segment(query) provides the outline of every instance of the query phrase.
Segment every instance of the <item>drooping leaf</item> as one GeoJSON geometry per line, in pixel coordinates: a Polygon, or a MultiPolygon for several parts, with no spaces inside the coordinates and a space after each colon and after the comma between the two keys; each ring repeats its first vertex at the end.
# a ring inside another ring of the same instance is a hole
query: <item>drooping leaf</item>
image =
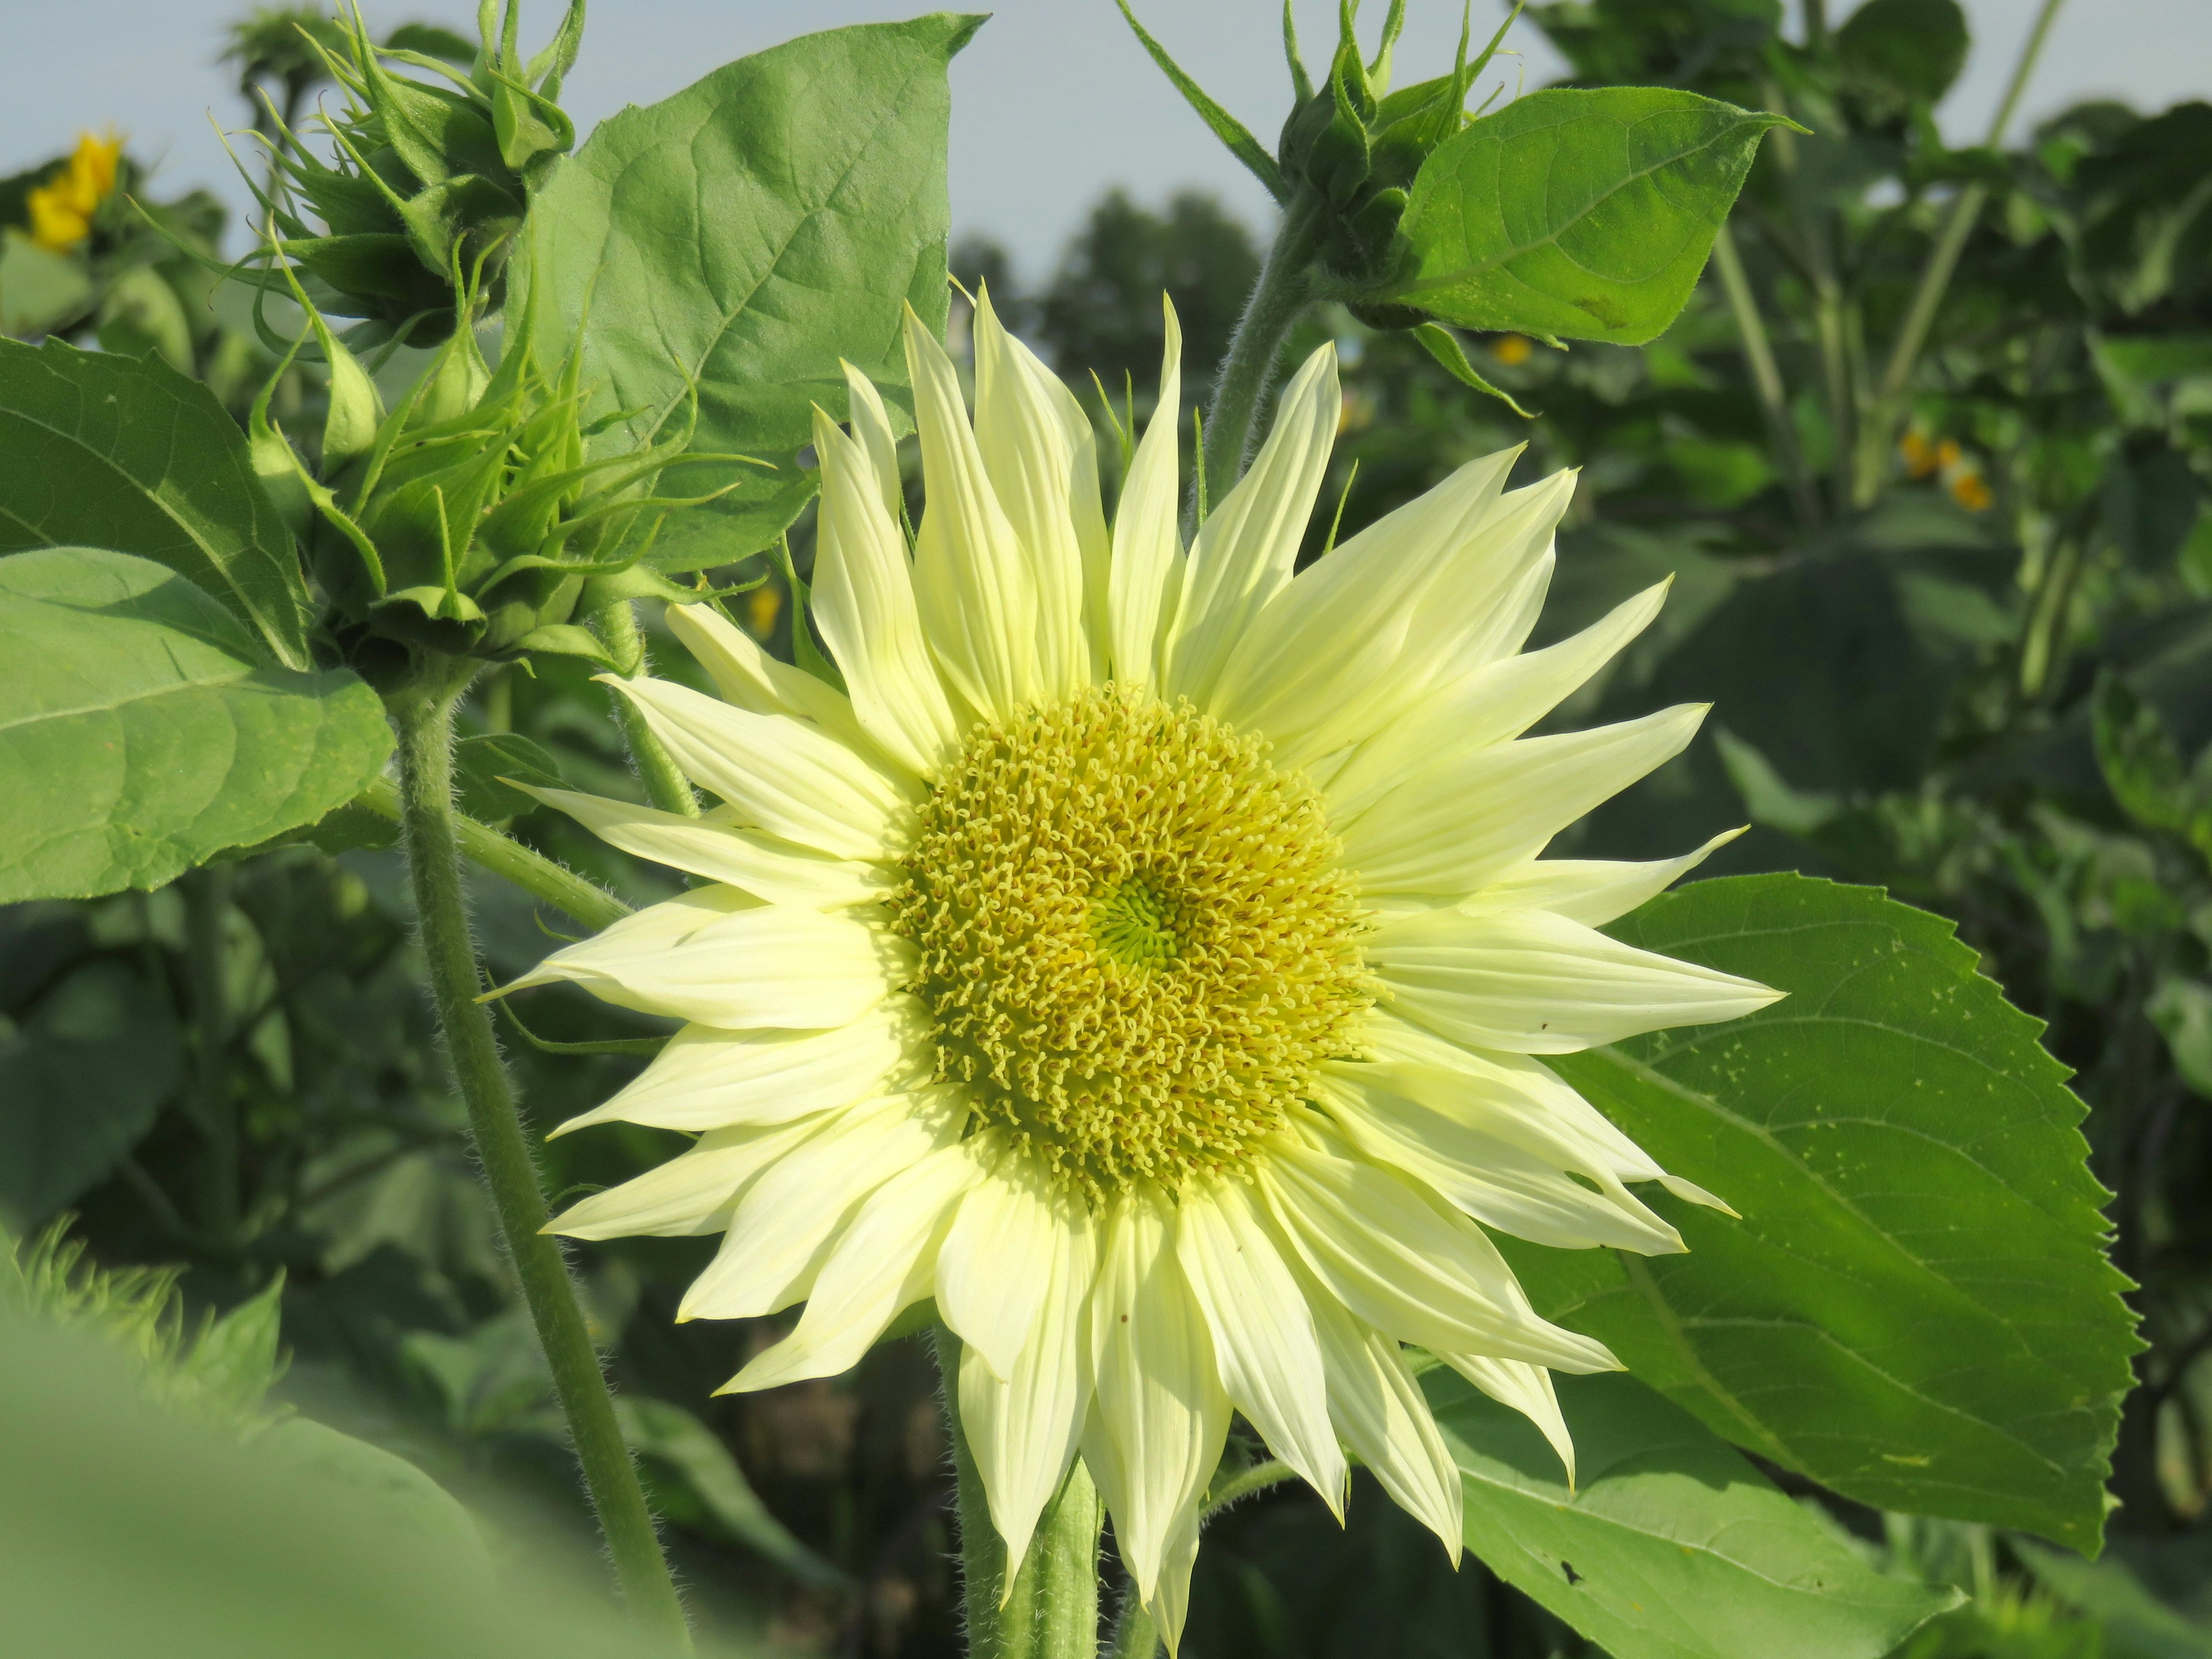
{"type": "Polygon", "coordinates": [[[311,666],[305,632],[311,604],[289,532],[256,479],[244,435],[208,388],[157,359],[84,352],[52,339],[38,349],[0,339],[0,553],[49,546],[102,547],[152,560],[191,580],[256,632],[279,665],[297,670],[311,666]]]}
{"type": "Polygon", "coordinates": [[[811,34],[726,65],[659,105],[626,110],[606,121],[546,185],[531,216],[532,258],[524,261],[533,303],[550,299],[564,326],[586,328],[586,381],[603,384],[602,411],[631,411],[625,443],[635,443],[697,386],[696,453],[744,453],[775,464],[775,472],[734,465],[681,467],[663,478],[663,489],[692,495],[736,480],[739,488],[714,505],[672,514],[649,560],[665,570],[692,569],[732,562],[775,541],[812,492],[796,456],[809,444],[812,405],[844,413],[843,358],[883,385],[904,385],[901,324],[907,304],[939,331],[946,314],[945,145],[950,102],[945,68],[981,20],[941,13],[897,24],[860,26],[811,34]]]}
{"type": "Polygon", "coordinates": [[[556,759],[538,742],[515,733],[495,733],[463,738],[455,744],[456,805],[470,817],[496,823],[535,808],[539,803],[501,781],[508,778],[539,787],[566,788],[556,759]]]}
{"type": "Polygon", "coordinates": [[[2038,1024],[2008,1004],[1947,921],[1864,890],[1787,874],[1712,879],[1653,902],[1610,930],[1631,944],[1760,981],[1790,993],[1783,1002],[1735,1024],[1653,1035],[1558,1061],[1559,1071],[1667,1168],[1723,1198],[1741,1218],[1653,1197],[1690,1246],[1686,1255],[1645,1259],[1510,1246],[1542,1310],[1607,1342],[1633,1371],[1735,1443],[1870,1505],[2009,1525],[2094,1552],[2102,1534],[2105,1478],[2136,1342],[2121,1277],[2106,1257],[2105,1194],[2087,1169],[2081,1104],[2038,1040],[2038,1024]]]}
{"type": "Polygon", "coordinates": [[[1559,1398],[1577,1448],[1579,1482],[1571,1489],[1556,1454],[1525,1418],[1480,1394],[1451,1370],[1436,1367],[1422,1381],[1466,1486],[1466,1544],[1498,1575],[1622,1659],[1878,1659],[1958,1596],[1881,1575],[1692,1417],[1627,1376],[1558,1377],[1559,1398]]]}
{"type": "Polygon", "coordinates": [[[180,575],[144,559],[95,549],[53,547],[0,559],[0,902],[39,896],[88,896],[130,887],[154,889],[222,848],[250,845],[324,817],[378,775],[392,750],[392,736],[376,694],[349,671],[302,672],[271,666],[234,615],[180,575]]]}
{"type": "Polygon", "coordinates": [[[167,997],[139,974],[119,962],[97,961],[78,967],[50,989],[19,1025],[0,1030],[0,1215],[22,1225],[40,1222],[107,1176],[152,1127],[162,1102],[176,1089],[183,1073],[179,1028],[167,997]]]}
{"type": "Polygon", "coordinates": [[[1472,125],[1438,148],[1420,167],[1401,226],[1409,259],[1404,276],[1377,298],[1413,306],[1461,327],[1639,344],[1668,326],[1686,301],[1752,161],[1760,136],[1785,119],[1683,92],[1648,87],[1592,90],[1553,89],[1531,94],[1472,125]]]}
{"type": "Polygon", "coordinates": [[[628,1393],[616,1401],[625,1441],[639,1461],[655,1511],[671,1523],[759,1553],[806,1583],[837,1589],[850,1588],[849,1577],[811,1551],[773,1516],[755,1492],[726,1445],[695,1414],[669,1402],[628,1393]]]}

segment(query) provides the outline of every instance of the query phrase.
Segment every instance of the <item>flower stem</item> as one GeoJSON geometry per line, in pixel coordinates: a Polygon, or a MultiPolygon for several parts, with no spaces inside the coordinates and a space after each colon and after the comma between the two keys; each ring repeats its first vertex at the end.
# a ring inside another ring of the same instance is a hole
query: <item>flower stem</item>
{"type": "MultiPolygon", "coordinates": [[[[1911,376],[1966,242],[1990,195],[1987,186],[1975,182],[1960,191],[1920,277],[1860,438],[1853,506],[1870,506],[1909,406],[1911,376]]],[[[2023,94],[2063,0],[2044,0],[1984,141],[1985,149],[1997,147],[2023,94]]]]}
{"type": "MultiPolygon", "coordinates": [[[[653,805],[663,811],[697,818],[702,811],[690,783],[647,726],[637,705],[629,697],[615,693],[611,700],[637,772],[653,805]]],[[[617,599],[592,612],[589,620],[624,678],[641,678],[650,670],[645,642],[630,600],[617,599]]]]}
{"type": "Polygon", "coordinates": [[[465,904],[453,797],[452,711],[473,666],[433,657],[422,663],[416,681],[391,699],[402,760],[402,821],[422,944],[445,1045],[468,1111],[472,1139],[530,1314],[544,1349],[625,1598],[641,1623],[688,1642],[684,1613],[614,1412],[612,1399],[558,1245],[544,1231],[549,1212],[486,1009],[476,1001],[480,986],[465,904]]]}
{"type": "Polygon", "coordinates": [[[1715,240],[1713,260],[1729,303],[1792,501],[1802,526],[1816,526],[1820,517],[1818,500],[1799,441],[1784,386],[1757,301],[1729,227],[1723,222],[1715,240]]]}
{"type": "Polygon", "coordinates": [[[963,1592],[970,1659],[1096,1659],[1098,1647],[1098,1550],[1103,1506],[1083,1462],[1078,1458],[1040,1517],[1025,1557],[1010,1587],[1006,1581],[1006,1549],[989,1513],[985,1492],[961,1424],[957,1403],[958,1338],[940,1325],[934,1334],[957,1473],[958,1517],[963,1562],[963,1592]]]}
{"type": "MultiPolygon", "coordinates": [[[[460,854],[474,864],[516,884],[596,932],[632,913],[629,906],[611,893],[495,829],[457,811],[452,817],[460,854]]],[[[400,788],[387,779],[379,778],[372,781],[353,803],[395,823],[403,817],[400,788]]]]}
{"type": "Polygon", "coordinates": [[[1216,379],[1212,404],[1205,418],[1204,494],[1217,507],[1243,473],[1252,450],[1262,402],[1285,342],[1312,296],[1311,267],[1319,246],[1323,218],[1320,204],[1303,191],[1293,198],[1238,322],[1216,379]]]}

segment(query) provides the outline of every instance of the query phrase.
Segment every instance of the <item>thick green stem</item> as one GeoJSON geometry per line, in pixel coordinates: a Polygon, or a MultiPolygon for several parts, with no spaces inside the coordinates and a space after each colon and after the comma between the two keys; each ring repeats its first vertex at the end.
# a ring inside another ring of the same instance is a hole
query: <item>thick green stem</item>
{"type": "Polygon", "coordinates": [[[226,1249],[236,1247],[240,1221],[240,1144],[237,1105],[229,1061],[233,1031],[223,936],[230,905],[233,870],[218,863],[191,872],[184,884],[191,997],[196,1048],[192,1093],[196,1115],[206,1143],[202,1186],[204,1231],[226,1249]]]}
{"type": "MultiPolygon", "coordinates": [[[[1988,188],[1976,183],[1960,191],[1921,276],[1863,428],[1854,481],[1854,505],[1870,505],[1908,410],[1911,380],[1966,244],[1989,198],[1988,188]]],[[[1984,143],[1993,149],[2002,142],[2045,44],[2063,0],[2044,0],[1984,143]]]]}
{"type": "Polygon", "coordinates": [[[1761,314],[1729,228],[1724,223],[1717,233],[1714,250],[1715,262],[1770,428],[1792,501],[1801,522],[1808,528],[1819,524],[1820,507],[1788,404],[1786,392],[1761,314]]]}
{"type": "Polygon", "coordinates": [[[474,1147],[554,1382],[624,1595],[641,1622],[669,1636],[688,1640],[683,1611],[616,1417],[611,1396],[558,1244],[546,1231],[548,1210],[486,1009],[476,1000],[480,984],[465,904],[453,797],[452,711],[471,672],[447,659],[424,663],[416,684],[392,700],[402,759],[402,820],[422,948],[444,1042],[467,1109],[474,1147]]]}
{"type": "Polygon", "coordinates": [[[1217,507],[1242,475],[1253,447],[1262,403],[1285,342],[1311,297],[1311,267],[1318,246],[1324,213],[1320,204],[1301,192],[1291,203],[1238,322],[1216,380],[1212,404],[1205,419],[1205,497],[1217,507]]]}
{"type": "MultiPolygon", "coordinates": [[[[690,785],[646,723],[636,704],[629,697],[616,692],[612,696],[614,709],[635,768],[653,804],[660,810],[697,818],[702,811],[690,785]]],[[[635,679],[647,676],[650,667],[644,639],[630,600],[615,600],[591,614],[591,623],[624,678],[635,679]]]]}
{"type": "Polygon", "coordinates": [[[1156,1623],[1137,1598],[1133,1584],[1125,1588],[1125,1594],[1107,1650],[1109,1659],[1155,1659],[1162,1644],[1156,1623]]]}
{"type": "Polygon", "coordinates": [[[963,1430],[957,1403],[958,1337],[941,1326],[934,1334],[957,1474],[963,1596],[969,1659],[1096,1659],[1098,1644],[1098,1552],[1104,1509],[1086,1469],[1079,1458],[1040,1517],[1025,1557],[1009,1586],[1006,1576],[1006,1549],[988,1512],[986,1493],[963,1430]]]}
{"type": "MultiPolygon", "coordinates": [[[[509,881],[555,907],[595,932],[632,913],[629,906],[603,889],[484,823],[455,811],[453,817],[459,851],[472,863],[509,881]]],[[[355,804],[392,822],[402,822],[400,788],[388,779],[378,778],[356,798],[355,804]]]]}

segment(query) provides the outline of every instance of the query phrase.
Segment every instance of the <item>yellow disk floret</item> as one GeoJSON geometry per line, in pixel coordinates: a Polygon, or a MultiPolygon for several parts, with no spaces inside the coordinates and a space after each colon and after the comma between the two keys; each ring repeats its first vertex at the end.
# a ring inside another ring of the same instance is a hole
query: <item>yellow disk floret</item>
{"type": "Polygon", "coordinates": [[[967,1085],[981,1120],[1028,1142],[1056,1177],[1094,1201],[1142,1179],[1177,1188],[1196,1171],[1237,1172],[1255,1140],[1279,1127],[1322,1061],[1352,1051],[1352,1034],[1371,999],[1358,943],[1364,925],[1318,793],[1302,774],[1273,769],[1261,741],[1138,689],[1111,685],[977,727],[926,802],[892,913],[921,954],[915,991],[933,1013],[940,1079],[967,1085]]]}

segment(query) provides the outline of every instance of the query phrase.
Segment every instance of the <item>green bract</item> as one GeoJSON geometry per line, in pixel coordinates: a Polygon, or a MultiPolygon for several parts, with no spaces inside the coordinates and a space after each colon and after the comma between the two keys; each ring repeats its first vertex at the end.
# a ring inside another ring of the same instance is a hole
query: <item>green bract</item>
{"type": "Polygon", "coordinates": [[[1286,215],[1267,279],[1340,304],[1372,328],[1411,330],[1435,360],[1464,384],[1512,403],[1477,373],[1446,326],[1638,344],[1655,337],[1680,311],[1748,171],[1760,135],[1789,120],[1686,92],[1638,88],[1539,92],[1489,117],[1466,112],[1466,100],[1494,56],[1518,9],[1472,60],[1465,24],[1452,72],[1391,91],[1392,56],[1404,21],[1405,0],[1393,0],[1375,56],[1365,58],[1355,34],[1356,0],[1340,0],[1340,36],[1325,81],[1316,88],[1300,58],[1291,6],[1284,9],[1285,46],[1297,98],[1273,156],[1188,76],[1117,0],[1143,45],[1212,130],[1268,189],[1286,215]]]}
{"type": "Polygon", "coordinates": [[[595,582],[598,599],[660,591],[666,584],[633,569],[665,510],[706,498],[668,500],[648,494],[653,480],[681,456],[686,466],[746,459],[688,451],[696,408],[664,408],[642,426],[643,438],[612,453],[587,456],[587,442],[608,421],[587,421],[580,348],[573,343],[556,363],[542,362],[531,314],[510,315],[499,368],[488,366],[471,327],[456,327],[408,395],[388,412],[368,374],[320,319],[310,318],[331,368],[331,398],[316,477],[268,418],[266,395],[254,407],[248,434],[256,469],[292,520],[331,609],[325,625],[349,659],[374,663],[374,640],[502,660],[534,650],[599,658],[599,645],[571,621],[595,582]]]}
{"type": "Polygon", "coordinates": [[[271,245],[264,258],[298,264],[323,312],[374,323],[378,337],[430,344],[451,329],[463,274],[482,271],[490,303],[498,304],[507,252],[523,222],[530,196],[575,140],[574,126],[556,100],[581,41],[584,0],[573,0],[552,42],[526,63],[519,57],[516,0],[495,18],[493,0],[479,0],[477,59],[465,76],[434,56],[371,40],[356,8],[342,58],[302,33],[348,100],[341,113],[321,113],[314,123],[335,144],[331,162],[318,158],[276,117],[276,194],[261,193],[271,245]],[[395,73],[395,64],[439,76],[445,84],[395,73]]]}

